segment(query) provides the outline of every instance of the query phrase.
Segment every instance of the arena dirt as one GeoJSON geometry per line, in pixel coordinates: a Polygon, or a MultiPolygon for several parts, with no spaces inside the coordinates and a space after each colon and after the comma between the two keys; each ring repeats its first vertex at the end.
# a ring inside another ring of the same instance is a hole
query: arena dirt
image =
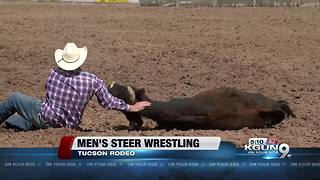
{"type": "Polygon", "coordinates": [[[312,8],[233,8],[167,8],[81,4],[68,4],[0,3],[0,100],[4,100],[12,91],[19,91],[28,95],[43,98],[45,94],[44,86],[50,68],[55,67],[54,56],[55,49],[64,47],[66,42],[74,42],[80,46],[89,46],[88,58],[83,69],[95,73],[107,83],[114,81],[146,88],[148,94],[152,99],[164,100],[174,97],[191,96],[208,89],[218,87],[235,87],[242,90],[258,92],[273,98],[288,101],[297,115],[296,119],[287,119],[273,128],[263,129],[245,129],[229,131],[213,130],[198,130],[178,131],[152,130],[157,125],[149,120],[145,120],[144,129],[140,131],[126,131],[128,123],[121,113],[103,109],[94,97],[87,107],[81,126],[91,131],[87,132],[77,131],[64,128],[22,132],[0,128],[0,147],[55,147],[59,145],[60,138],[65,135],[109,136],[221,136],[224,140],[231,141],[239,145],[245,145],[250,137],[274,137],[295,147],[320,147],[319,133],[320,83],[320,9],[312,8]]]}

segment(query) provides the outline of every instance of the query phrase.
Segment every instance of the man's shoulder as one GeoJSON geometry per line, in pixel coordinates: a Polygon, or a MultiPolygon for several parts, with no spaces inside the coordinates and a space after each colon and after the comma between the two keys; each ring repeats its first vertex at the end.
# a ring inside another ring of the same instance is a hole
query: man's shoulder
{"type": "Polygon", "coordinates": [[[87,71],[81,71],[80,76],[87,77],[93,79],[97,79],[98,77],[94,74],[87,71]]]}
{"type": "Polygon", "coordinates": [[[81,79],[86,79],[92,82],[92,86],[94,89],[98,89],[102,87],[104,83],[104,81],[96,76],[95,74],[85,71],[83,71],[80,73],[81,79]]]}
{"type": "Polygon", "coordinates": [[[82,78],[90,80],[94,83],[98,83],[99,84],[103,83],[103,80],[102,80],[96,75],[87,71],[81,71],[80,76],[82,78]]]}
{"type": "Polygon", "coordinates": [[[54,76],[59,76],[70,77],[74,77],[74,80],[88,80],[94,82],[94,83],[98,81],[98,82],[102,81],[102,80],[98,78],[95,74],[90,72],[81,70],[72,72],[61,71],[60,69],[56,69],[54,68],[50,70],[50,74],[54,76]]]}

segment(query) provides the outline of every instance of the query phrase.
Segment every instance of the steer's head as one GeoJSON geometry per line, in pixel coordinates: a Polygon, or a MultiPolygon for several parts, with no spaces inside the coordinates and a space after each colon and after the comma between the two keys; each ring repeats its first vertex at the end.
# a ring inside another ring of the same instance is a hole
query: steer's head
{"type": "MultiPolygon", "coordinates": [[[[114,96],[120,99],[123,99],[126,103],[131,105],[137,103],[135,102],[141,101],[144,99],[145,95],[145,90],[143,89],[139,89],[133,88],[135,87],[121,85],[117,83],[113,82],[108,86],[108,91],[114,96]]],[[[142,126],[143,122],[141,117],[138,112],[124,112],[125,115],[129,122],[129,130],[139,129],[142,126]]]]}
{"type": "Polygon", "coordinates": [[[114,96],[118,98],[122,99],[127,103],[133,105],[136,101],[135,93],[132,87],[130,86],[124,86],[114,82],[112,82],[108,87],[108,91],[114,96]]]}
{"type": "Polygon", "coordinates": [[[148,100],[148,99],[145,94],[145,89],[141,88],[141,89],[136,88],[132,86],[128,86],[117,84],[119,83],[112,82],[108,87],[108,91],[114,96],[118,98],[123,99],[126,103],[131,104],[133,104],[139,101],[141,101],[148,100]]]}

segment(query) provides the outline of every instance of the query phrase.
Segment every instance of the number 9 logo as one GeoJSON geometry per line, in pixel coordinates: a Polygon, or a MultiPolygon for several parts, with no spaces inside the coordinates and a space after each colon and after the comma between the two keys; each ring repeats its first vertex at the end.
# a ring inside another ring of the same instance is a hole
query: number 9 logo
{"type": "Polygon", "coordinates": [[[289,148],[288,144],[281,144],[280,146],[279,144],[279,149],[278,150],[281,154],[280,158],[284,158],[288,155],[289,151],[290,148],[289,148]]]}

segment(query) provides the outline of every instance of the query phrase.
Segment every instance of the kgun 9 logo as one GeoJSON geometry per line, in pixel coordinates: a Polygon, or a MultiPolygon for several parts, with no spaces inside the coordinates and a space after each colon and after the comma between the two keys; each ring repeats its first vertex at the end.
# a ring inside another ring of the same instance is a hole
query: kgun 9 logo
{"type": "Polygon", "coordinates": [[[249,141],[248,145],[245,145],[245,150],[250,152],[247,153],[264,154],[273,154],[277,153],[281,154],[279,158],[284,158],[288,156],[289,150],[290,149],[288,145],[289,144],[281,143],[283,144],[279,144],[277,139],[267,138],[250,138],[249,141]]]}

